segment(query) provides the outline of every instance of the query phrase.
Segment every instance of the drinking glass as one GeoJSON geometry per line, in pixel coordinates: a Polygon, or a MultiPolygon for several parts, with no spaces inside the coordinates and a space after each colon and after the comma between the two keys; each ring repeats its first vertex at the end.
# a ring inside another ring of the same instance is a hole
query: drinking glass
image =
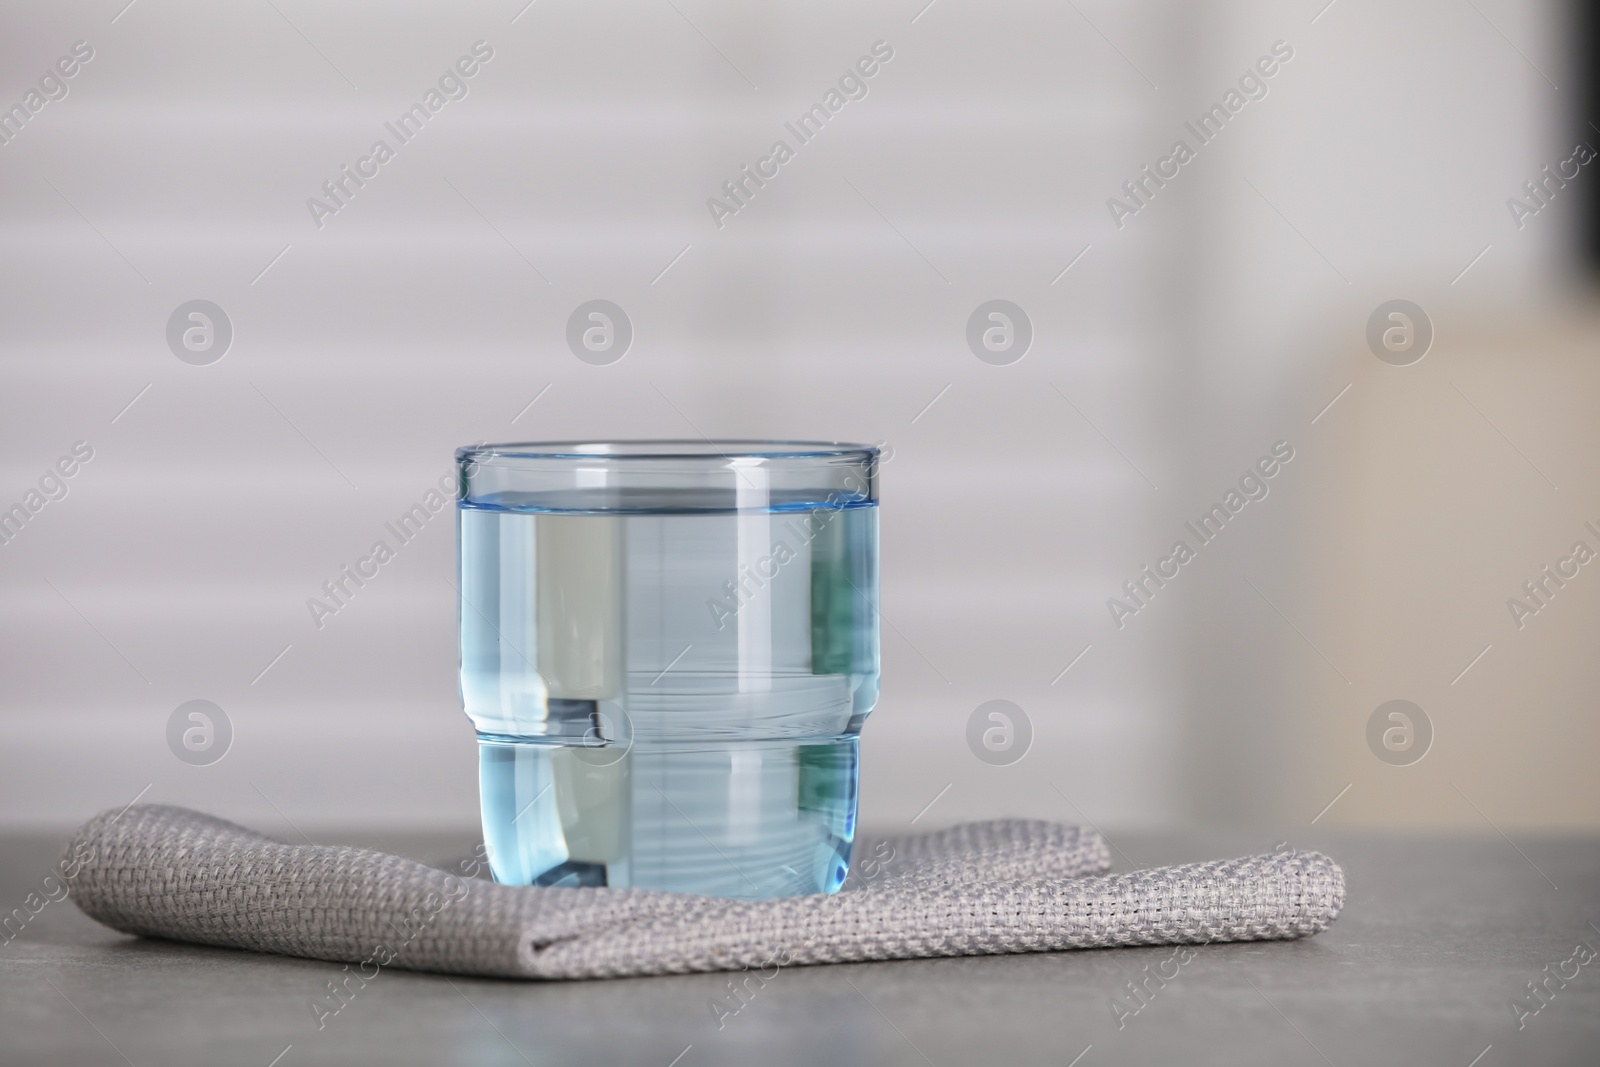
{"type": "Polygon", "coordinates": [[[847,874],[856,823],[859,731],[878,697],[877,448],[841,443],[738,441],[622,441],[495,444],[458,449],[460,684],[464,707],[478,732],[483,827],[494,877],[511,885],[640,887],[748,899],[835,892],[847,874]]]}

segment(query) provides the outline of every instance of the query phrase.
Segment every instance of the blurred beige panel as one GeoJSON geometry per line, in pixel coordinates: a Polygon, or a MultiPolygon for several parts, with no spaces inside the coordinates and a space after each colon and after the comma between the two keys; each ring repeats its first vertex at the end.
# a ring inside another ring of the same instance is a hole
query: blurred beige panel
{"type": "Polygon", "coordinates": [[[623,584],[623,521],[615,517],[541,514],[536,519],[538,610],[538,665],[552,698],[587,700],[616,700],[623,692],[625,614],[623,584]]]}
{"type": "Polygon", "coordinates": [[[1548,566],[1571,554],[1578,540],[1600,553],[1600,495],[1600,321],[1591,301],[1499,314],[1466,301],[1434,309],[1437,335],[1429,355],[1412,367],[1388,367],[1363,349],[1348,356],[1353,388],[1318,422],[1326,434],[1316,490],[1306,495],[1306,535],[1295,614],[1319,649],[1351,680],[1342,684],[1318,655],[1288,657],[1284,691],[1298,729],[1296,787],[1301,808],[1315,813],[1349,783],[1321,824],[1403,827],[1446,826],[1472,830],[1592,829],[1600,825],[1600,654],[1600,558],[1578,569],[1521,627],[1507,604],[1548,566]],[[1395,698],[1412,700],[1426,712],[1434,731],[1431,751],[1410,766],[1385,765],[1368,747],[1366,725],[1377,705],[1395,698]]]}

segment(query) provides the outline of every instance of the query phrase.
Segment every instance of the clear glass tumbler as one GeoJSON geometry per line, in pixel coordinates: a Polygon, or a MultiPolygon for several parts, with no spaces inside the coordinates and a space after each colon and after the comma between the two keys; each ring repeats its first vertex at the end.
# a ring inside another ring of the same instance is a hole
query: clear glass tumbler
{"type": "Polygon", "coordinates": [[[479,735],[482,818],[494,876],[510,884],[641,887],[729,897],[764,898],[837,891],[847,873],[857,816],[858,732],[878,697],[877,448],[833,443],[726,441],[498,444],[459,449],[460,683],[464,706],[479,735]]]}

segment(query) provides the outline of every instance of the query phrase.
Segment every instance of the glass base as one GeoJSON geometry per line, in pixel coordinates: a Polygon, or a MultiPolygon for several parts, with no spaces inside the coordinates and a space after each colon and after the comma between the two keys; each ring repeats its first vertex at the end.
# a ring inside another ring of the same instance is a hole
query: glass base
{"type": "Polygon", "coordinates": [[[579,744],[480,737],[480,784],[484,832],[494,879],[507,884],[574,887],[599,886],[642,888],[755,900],[838,891],[848,872],[857,808],[858,737],[850,736],[796,740],[650,742],[579,744]]]}

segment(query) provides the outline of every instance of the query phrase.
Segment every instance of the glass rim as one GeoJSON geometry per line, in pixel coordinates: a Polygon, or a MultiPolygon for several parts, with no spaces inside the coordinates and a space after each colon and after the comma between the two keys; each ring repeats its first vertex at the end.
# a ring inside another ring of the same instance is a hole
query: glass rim
{"type": "Polygon", "coordinates": [[[840,460],[873,463],[881,453],[879,446],[844,442],[744,439],[626,439],[603,441],[576,440],[487,443],[456,448],[455,456],[459,463],[491,464],[498,460],[532,459],[537,460],[612,461],[696,460],[714,462],[740,459],[763,460],[840,460]]]}

